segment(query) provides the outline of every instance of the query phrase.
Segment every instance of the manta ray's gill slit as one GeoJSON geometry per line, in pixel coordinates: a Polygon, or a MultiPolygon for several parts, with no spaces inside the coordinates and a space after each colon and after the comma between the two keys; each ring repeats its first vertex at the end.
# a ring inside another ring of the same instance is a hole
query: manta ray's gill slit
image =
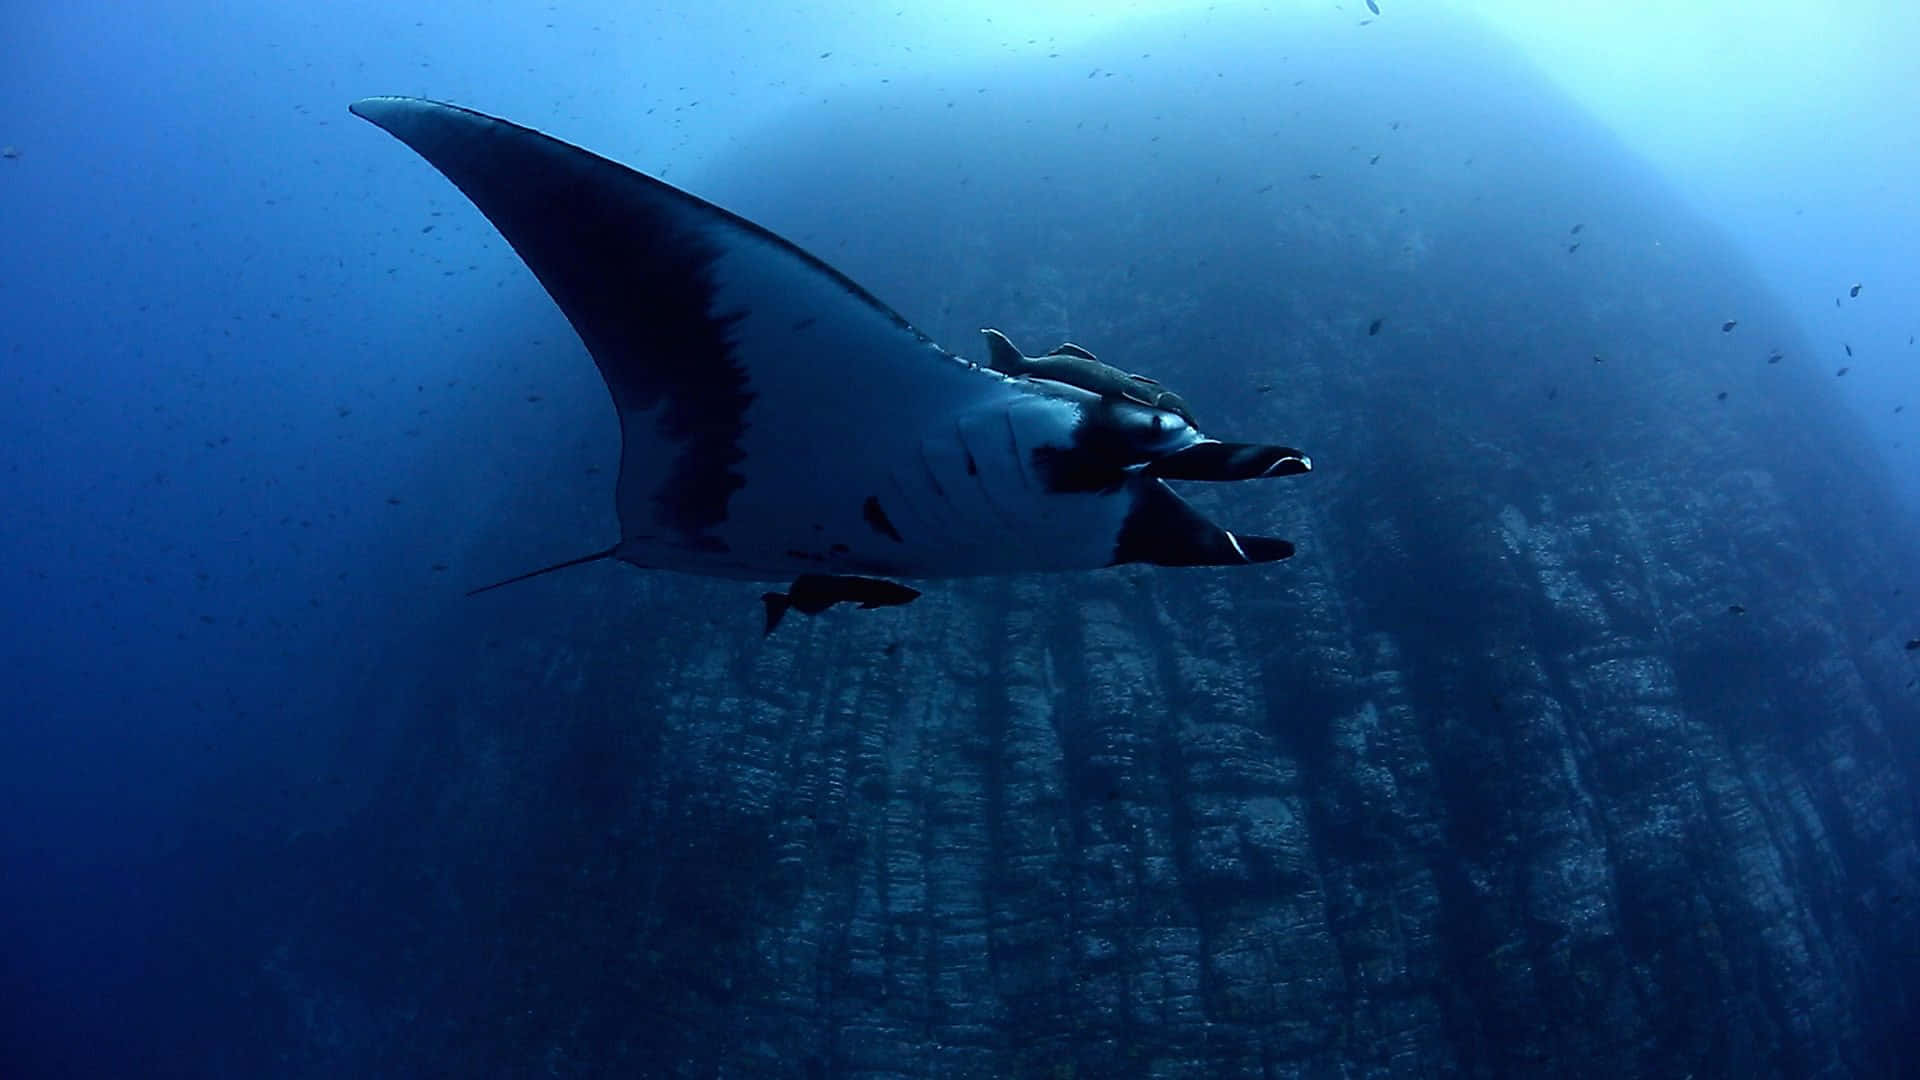
{"type": "Polygon", "coordinates": [[[885,512],[876,495],[868,495],[862,506],[862,516],[872,530],[896,543],[905,543],[904,539],[885,512]]]}
{"type": "Polygon", "coordinates": [[[923,441],[920,446],[918,458],[922,473],[928,486],[936,497],[944,502],[950,502],[948,495],[938,476],[928,452],[927,444],[923,441]]]}
{"type": "MultiPolygon", "coordinates": [[[[996,459],[1003,431],[999,417],[975,416],[957,426],[956,436],[966,460],[973,490],[978,492],[980,503],[993,518],[993,533],[1008,536],[1019,535],[1022,519],[1013,506],[1007,505],[996,495],[994,479],[1007,473],[1007,466],[996,459]]],[[[984,532],[979,522],[975,522],[975,531],[984,532]]]]}
{"type": "Polygon", "coordinates": [[[1015,407],[1010,406],[1002,411],[1005,422],[1006,433],[1005,464],[998,472],[1021,482],[1026,490],[1019,493],[1022,502],[1030,501],[1031,496],[1042,488],[1030,466],[1020,440],[1015,407]]]}

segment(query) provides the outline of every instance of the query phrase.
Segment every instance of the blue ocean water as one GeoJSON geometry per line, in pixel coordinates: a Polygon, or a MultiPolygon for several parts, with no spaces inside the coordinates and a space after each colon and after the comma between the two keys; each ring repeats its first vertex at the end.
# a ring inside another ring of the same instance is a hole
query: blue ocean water
{"type": "MultiPolygon", "coordinates": [[[[943,307],[942,270],[916,258],[916,221],[890,218],[886,187],[847,202],[856,179],[979,169],[975,199],[1026,161],[967,162],[951,145],[1086,104],[1054,82],[1059,55],[1104,56],[1087,13],[990,15],[956,8],[564,5],[506,3],[415,10],[357,1],[325,6],[202,2],[93,8],[19,2],[0,14],[0,146],[0,553],[0,1000],[7,1076],[242,1075],[295,1023],[277,992],[273,912],[329,832],[406,777],[445,683],[475,661],[444,644],[470,586],[599,546],[615,527],[606,491],[619,440],[602,386],[566,324],[504,244],[449,184],[345,109],[364,94],[407,93],[459,101],[548,130],[743,210],[780,208],[777,227],[832,262],[849,232],[884,231],[844,267],[944,340],[960,342],[985,315],[943,307]],[[952,129],[897,131],[887,111],[894,92],[916,103],[944,92],[966,103],[952,129]],[[810,193],[778,171],[728,171],[753,158],[808,160],[810,193]],[[918,165],[862,155],[869,129],[893,148],[924,142],[918,165]],[[795,143],[787,128],[844,132],[830,149],[795,143]]],[[[1809,132],[1802,116],[1732,114],[1745,143],[1833,147],[1783,163],[1761,148],[1742,188],[1737,165],[1674,164],[1663,174],[1743,251],[1820,355],[1789,360],[1847,372],[1840,393],[1909,508],[1920,503],[1919,273],[1920,146],[1911,135],[1913,18],[1879,8],[1883,49],[1859,62],[1894,79],[1829,103],[1830,129],[1809,132]]],[[[1089,63],[1104,111],[1137,119],[1216,76],[1128,53],[1089,63]]],[[[1434,34],[1433,65],[1447,66],[1450,31],[1388,9],[1371,27],[1354,4],[1302,9],[1323,68],[1366,64],[1370,33],[1434,34]]],[[[338,948],[364,953],[371,984],[407,934],[352,898],[377,873],[340,866],[338,948]]],[[[1474,122],[1435,103],[1395,103],[1392,71],[1337,90],[1353,113],[1419,112],[1453,144],[1471,141],[1474,122]]],[[[1167,133],[1157,153],[1229,159],[1243,149],[1202,128],[1167,133]]],[[[383,1022],[352,1013],[331,1018],[340,1048],[366,1041],[383,1022]]],[[[1445,177],[1407,178],[1406,204],[1443,206],[1445,177]]],[[[1527,177],[1513,174],[1486,186],[1489,201],[1527,199],[1527,177]]],[[[1060,214],[1097,252],[1102,221],[1060,214]]],[[[1204,244],[1206,206],[1181,204],[1196,245],[1204,244]]],[[[406,860],[405,851],[368,851],[368,867],[406,860]]],[[[1000,223],[1017,233],[1027,210],[1009,204],[1000,223]]],[[[1051,313],[1026,314],[1038,330],[1065,329],[1051,313]]],[[[1605,218],[1608,185],[1595,185],[1592,217],[1605,218]]]]}

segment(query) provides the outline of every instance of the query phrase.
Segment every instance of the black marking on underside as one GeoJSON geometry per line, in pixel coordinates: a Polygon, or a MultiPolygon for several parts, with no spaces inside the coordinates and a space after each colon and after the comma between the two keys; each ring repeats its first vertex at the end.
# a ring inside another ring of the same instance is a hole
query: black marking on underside
{"type": "MultiPolygon", "coordinates": [[[[663,481],[650,495],[656,521],[622,521],[623,535],[663,524],[693,539],[727,519],[729,498],[744,485],[744,412],[755,397],[735,346],[737,324],[751,313],[745,309],[714,311],[717,260],[727,249],[763,243],[770,257],[791,259],[784,273],[823,275],[847,295],[941,357],[960,363],[869,292],[816,257],[764,228],[661,181],[537,131],[468,109],[419,99],[371,98],[355,103],[352,110],[411,146],[460,188],[510,243],[560,307],[596,361],[620,413],[624,444],[631,416],[677,447],[663,481]]],[[[637,481],[622,472],[620,504],[633,507],[625,485],[637,481]]]]}
{"type": "Polygon", "coordinates": [[[1039,446],[1031,453],[1031,465],[1048,493],[1112,493],[1124,485],[1129,476],[1126,468],[1142,463],[1142,455],[1115,425],[1101,422],[1100,406],[1082,410],[1081,418],[1073,427],[1070,447],[1039,446]]]}
{"type": "Polygon", "coordinates": [[[1044,446],[1035,449],[1031,456],[1032,465],[1049,493],[1112,493],[1124,485],[1129,475],[1122,464],[1117,464],[1110,455],[1083,445],[1077,444],[1068,448],[1044,446]]]}
{"type": "MultiPolygon", "coordinates": [[[[594,358],[620,413],[624,441],[631,415],[658,412],[644,420],[679,450],[653,499],[657,521],[693,537],[726,520],[729,497],[742,486],[744,412],[753,399],[744,368],[733,355],[731,334],[747,311],[714,311],[715,265],[725,247],[724,227],[739,220],[696,198],[608,159],[515,124],[449,105],[376,99],[356,104],[356,111],[405,141],[458,186],[511,244],[565,314],[594,358]]],[[[623,532],[648,523],[623,521],[623,532]]]]}
{"type": "Polygon", "coordinates": [[[863,519],[878,533],[889,538],[897,543],[904,543],[904,539],[888,518],[881,506],[877,496],[870,496],[865,500],[862,511],[863,519]]]}

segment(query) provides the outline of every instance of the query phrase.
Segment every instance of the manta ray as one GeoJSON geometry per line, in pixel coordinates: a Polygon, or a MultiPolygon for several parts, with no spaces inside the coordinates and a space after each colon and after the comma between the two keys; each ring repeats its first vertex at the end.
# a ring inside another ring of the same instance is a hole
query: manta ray
{"type": "Polygon", "coordinates": [[[570,322],[598,367],[618,413],[622,444],[614,496],[621,535],[607,548],[474,590],[480,592],[570,566],[611,558],[642,568],[761,581],[793,581],[788,592],[764,594],[768,633],[789,608],[813,615],[843,601],[873,608],[908,603],[920,592],[896,581],[1091,569],[1136,563],[1178,567],[1259,564],[1288,558],[1295,547],[1283,538],[1235,534],[1206,519],[1168,486],[1167,480],[1232,481],[1306,473],[1309,457],[1292,447],[1221,442],[1200,433],[1185,402],[1150,379],[1114,368],[1072,342],[1029,358],[997,331],[986,331],[989,364],[974,363],[946,350],[847,276],[763,227],[648,175],[531,129],[456,105],[407,97],[371,97],[350,110],[401,140],[456,185],[512,246],[570,322]]]}

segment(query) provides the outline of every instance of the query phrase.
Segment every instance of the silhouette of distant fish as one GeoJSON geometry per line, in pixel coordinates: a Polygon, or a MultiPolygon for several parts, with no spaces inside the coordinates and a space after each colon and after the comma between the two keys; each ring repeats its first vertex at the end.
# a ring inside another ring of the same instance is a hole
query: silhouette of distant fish
{"type": "Polygon", "coordinates": [[[1368,329],[1368,336],[1376,336],[1381,330],[1383,323],[1383,318],[1376,318],[1370,322],[1368,329]]]}
{"type": "Polygon", "coordinates": [[[1376,16],[1382,14],[1375,0],[1365,0],[1367,8],[1376,16]]]}
{"type": "Polygon", "coordinates": [[[1920,638],[1913,638],[1906,641],[1905,649],[1909,651],[1920,650],[1920,638]]]}
{"type": "Polygon", "coordinates": [[[1853,298],[1857,298],[1861,291],[1862,285],[1857,283],[1852,285],[1849,291],[1849,296],[1853,298]]]}
{"type": "Polygon", "coordinates": [[[1737,321],[1733,320],[1728,320],[1722,324],[1721,329],[1723,333],[1730,333],[1737,325],[1737,321]]]}
{"type": "Polygon", "coordinates": [[[1848,358],[1853,356],[1853,351],[1850,345],[1843,343],[1843,347],[1848,358]]]}
{"type": "Polygon", "coordinates": [[[1572,235],[1578,235],[1584,227],[1584,223],[1578,223],[1571,228],[1570,233],[1572,235]]]}
{"type": "Polygon", "coordinates": [[[915,589],[889,580],[847,575],[802,574],[797,577],[787,593],[767,592],[761,597],[766,608],[765,633],[770,634],[790,608],[810,616],[819,614],[838,603],[855,603],[862,609],[903,605],[919,597],[921,593],[915,589]]]}

